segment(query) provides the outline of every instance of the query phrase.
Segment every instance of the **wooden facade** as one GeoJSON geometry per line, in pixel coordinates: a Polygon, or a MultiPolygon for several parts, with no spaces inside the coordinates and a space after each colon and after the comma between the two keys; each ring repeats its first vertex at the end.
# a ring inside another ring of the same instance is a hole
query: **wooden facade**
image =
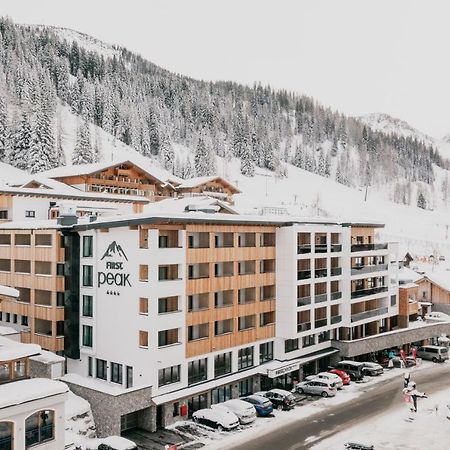
{"type": "Polygon", "coordinates": [[[19,290],[20,294],[18,299],[0,302],[0,310],[3,315],[3,321],[7,316],[12,323],[26,327],[22,334],[22,341],[26,343],[33,343],[41,345],[45,349],[57,352],[64,351],[63,323],[64,319],[64,250],[61,237],[57,230],[16,230],[2,229],[0,233],[0,284],[13,287],[19,290]]]}

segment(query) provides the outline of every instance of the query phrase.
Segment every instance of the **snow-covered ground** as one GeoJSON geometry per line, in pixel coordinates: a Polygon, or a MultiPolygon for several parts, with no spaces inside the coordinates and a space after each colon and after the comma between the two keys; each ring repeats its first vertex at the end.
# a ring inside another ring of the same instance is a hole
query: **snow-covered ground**
{"type": "Polygon", "coordinates": [[[416,367],[409,369],[391,369],[378,377],[366,377],[364,383],[352,383],[339,391],[335,397],[331,398],[322,398],[318,399],[310,397],[307,402],[296,407],[290,411],[282,411],[274,410],[272,417],[260,418],[258,417],[253,424],[241,427],[237,430],[229,432],[219,432],[191,422],[179,422],[169,428],[175,428],[180,432],[187,428],[195,429],[196,440],[206,445],[204,450],[224,450],[241,445],[245,448],[245,442],[251,441],[256,433],[260,436],[266,434],[268,434],[282,426],[286,425],[311,416],[333,406],[342,405],[359,397],[369,390],[376,388],[377,384],[396,377],[403,377],[405,370],[410,371],[412,373],[433,367],[433,363],[425,361],[416,367]]]}
{"type": "Polygon", "coordinates": [[[341,432],[313,447],[316,450],[343,449],[346,442],[356,442],[374,446],[375,450],[411,450],[446,449],[450,448],[449,440],[450,430],[450,420],[446,417],[450,415],[450,409],[446,406],[450,404],[450,387],[428,398],[418,399],[418,413],[409,413],[409,408],[406,403],[398,406],[396,410],[390,413],[377,416],[369,421],[353,426],[348,430],[341,432]]]}

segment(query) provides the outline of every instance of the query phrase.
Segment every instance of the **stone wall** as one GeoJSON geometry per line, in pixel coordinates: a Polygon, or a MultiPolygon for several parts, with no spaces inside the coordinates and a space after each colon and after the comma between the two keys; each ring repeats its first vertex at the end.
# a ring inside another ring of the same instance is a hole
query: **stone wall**
{"type": "Polygon", "coordinates": [[[31,357],[29,360],[29,365],[30,377],[33,378],[51,378],[51,365],[44,362],[39,361],[35,360],[31,357]]]}
{"type": "Polygon", "coordinates": [[[410,343],[424,340],[442,335],[450,335],[450,323],[436,323],[432,325],[424,326],[416,328],[405,329],[401,329],[394,332],[381,334],[377,336],[367,338],[353,341],[332,341],[332,346],[338,349],[340,357],[349,358],[377,351],[399,346],[410,343]]]}
{"type": "Polygon", "coordinates": [[[88,401],[90,404],[96,425],[98,437],[104,437],[112,435],[120,435],[121,429],[121,416],[127,414],[137,411],[140,411],[138,422],[138,426],[151,432],[156,431],[156,408],[151,406],[151,388],[149,387],[131,391],[126,391],[122,394],[118,395],[112,395],[83,386],[65,381],[68,385],[71,391],[88,401]]]}

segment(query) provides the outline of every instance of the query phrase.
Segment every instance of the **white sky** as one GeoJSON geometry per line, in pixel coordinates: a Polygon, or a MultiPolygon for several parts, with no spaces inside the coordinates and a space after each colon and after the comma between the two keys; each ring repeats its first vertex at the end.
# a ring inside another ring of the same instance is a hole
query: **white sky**
{"type": "Polygon", "coordinates": [[[384,112],[405,120],[421,130],[438,137],[450,132],[450,119],[448,112],[450,101],[450,60],[449,56],[450,30],[450,2],[446,0],[179,0],[74,0],[0,0],[0,15],[7,15],[17,22],[56,25],[83,31],[105,41],[122,45],[167,69],[201,79],[227,79],[252,84],[254,80],[314,96],[320,102],[349,114],[359,115],[374,112],[384,112]]]}

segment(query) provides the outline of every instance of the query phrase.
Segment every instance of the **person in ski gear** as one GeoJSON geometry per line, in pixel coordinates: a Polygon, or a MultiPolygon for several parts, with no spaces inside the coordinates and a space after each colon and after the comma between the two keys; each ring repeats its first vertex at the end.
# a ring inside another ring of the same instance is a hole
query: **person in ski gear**
{"type": "Polygon", "coordinates": [[[410,382],[408,386],[408,394],[409,394],[411,398],[413,403],[413,406],[410,411],[417,412],[417,398],[427,398],[427,396],[423,393],[419,392],[416,388],[416,383],[414,382],[410,382]]]}
{"type": "Polygon", "coordinates": [[[410,374],[409,372],[405,372],[404,377],[404,388],[407,388],[410,382],[410,374]]]}

